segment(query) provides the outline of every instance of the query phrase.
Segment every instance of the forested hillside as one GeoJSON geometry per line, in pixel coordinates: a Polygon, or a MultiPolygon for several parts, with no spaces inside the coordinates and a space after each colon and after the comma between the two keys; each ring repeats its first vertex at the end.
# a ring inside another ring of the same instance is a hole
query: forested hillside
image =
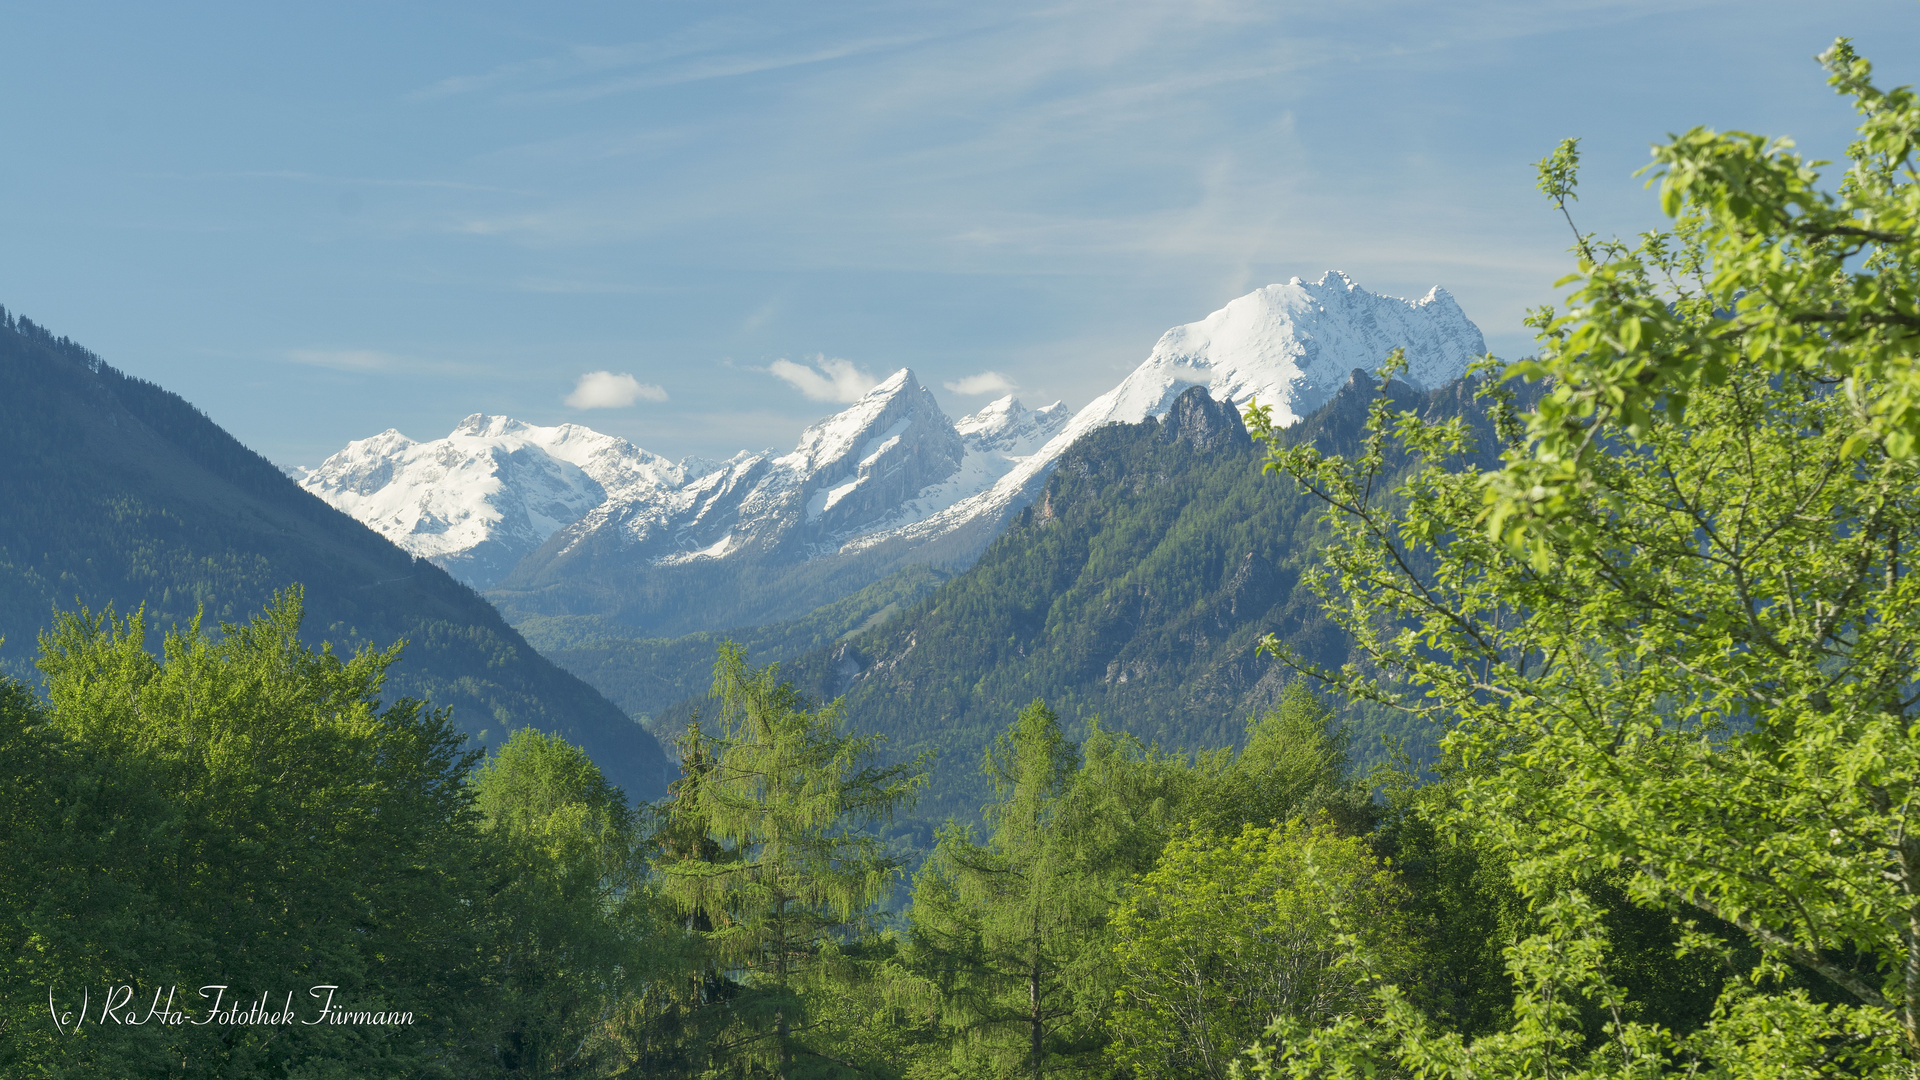
{"type": "MultiPolygon", "coordinates": [[[[786,665],[785,674],[824,699],[842,695],[855,725],[888,735],[895,754],[935,751],[943,764],[924,803],[936,819],[980,806],[988,790],[974,763],[990,740],[1026,703],[1043,696],[1073,731],[1097,716],[1103,725],[1175,751],[1237,745],[1249,719],[1275,703],[1294,673],[1255,647],[1270,632],[1310,659],[1335,667],[1349,659],[1346,637],[1323,617],[1318,599],[1299,583],[1326,541],[1319,504],[1287,480],[1261,474],[1262,458],[1236,411],[1197,388],[1184,394],[1165,420],[1097,429],[1067,453],[1041,499],[970,569],[892,622],[786,665]]],[[[1334,450],[1354,450],[1375,385],[1358,372],[1333,402],[1283,435],[1290,443],[1318,442],[1334,450]]],[[[1357,711],[1346,717],[1361,763],[1380,759],[1382,734],[1424,747],[1439,734],[1404,725],[1385,712],[1357,711]]],[[[1427,394],[1395,386],[1401,405],[1453,416],[1471,399],[1463,383],[1427,394]]]]}
{"type": "MultiPolygon", "coordinates": [[[[1355,381],[1322,413],[1285,431],[1192,393],[1161,421],[1103,429],[1076,446],[1025,518],[972,569],[909,603],[924,580],[758,634],[771,649],[835,638],[777,672],[723,642],[666,799],[634,807],[578,747],[525,727],[484,756],[439,711],[387,693],[402,650],[314,650],[297,590],[237,627],[152,634],[139,620],[60,615],[38,642],[39,689],[0,677],[0,1075],[63,1078],[448,1077],[637,1080],[1482,1080],[1911,1080],[1920,1073],[1920,592],[1911,553],[1920,525],[1920,95],[1878,88],[1844,39],[1823,60],[1866,118],[1833,191],[1785,143],[1696,129],[1654,150],[1671,229],[1630,248],[1582,234],[1568,315],[1537,312],[1540,354],[1426,395],[1355,381]],[[1358,700],[1444,729],[1434,756],[1357,769],[1358,700]],[[1287,680],[1249,650],[1261,632],[1320,677],[1287,680]]],[[[302,517],[264,470],[187,407],[28,324],[8,324],[0,430],[39,432],[9,463],[8,601],[33,605],[55,587],[179,604],[270,583],[293,551],[351,640],[383,609],[351,586],[406,596],[439,580],[355,547],[333,517],[302,517]]],[[[1540,188],[1567,212],[1579,157],[1571,139],[1540,164],[1540,188]]],[[[555,640],[606,628],[555,622],[555,640]]]]}
{"type": "Polygon", "coordinates": [[[831,647],[841,640],[886,623],[954,575],[928,565],[913,565],[792,621],[720,631],[706,631],[673,638],[632,639],[633,628],[604,616],[535,616],[520,620],[515,626],[537,650],[590,684],[668,741],[684,726],[687,701],[705,696],[712,683],[713,665],[721,644],[732,640],[758,661],[788,660],[831,647]]]}
{"type": "Polygon", "coordinates": [[[80,346],[24,319],[0,315],[0,587],[0,661],[7,673],[34,681],[30,659],[55,607],[131,612],[144,605],[150,630],[187,622],[203,609],[208,628],[246,620],[292,584],[304,586],[308,637],[348,647],[408,640],[406,658],[391,672],[388,690],[453,707],[456,724],[487,744],[504,740],[511,729],[531,726],[562,733],[589,752],[610,777],[640,798],[664,792],[666,762],[658,743],[594,690],[540,656],[479,595],[311,496],[176,395],[117,371],[80,346]]]}
{"type": "MultiPolygon", "coordinates": [[[[1249,718],[1273,704],[1291,673],[1254,646],[1271,632],[1307,657],[1334,667],[1348,659],[1345,638],[1321,614],[1319,601],[1298,582],[1326,539],[1317,504],[1288,481],[1261,474],[1263,452],[1254,445],[1236,411],[1196,388],[1183,396],[1165,420],[1100,428],[1072,446],[1043,495],[973,567],[942,586],[932,573],[898,576],[792,623],[660,640],[616,641],[617,626],[584,620],[531,620],[522,626],[557,662],[591,682],[670,741],[704,702],[715,652],[721,640],[736,640],[756,662],[782,662],[782,674],[822,700],[845,695],[850,722],[861,730],[888,734],[890,755],[935,751],[943,763],[917,817],[924,822],[971,814],[986,796],[975,762],[993,734],[1034,697],[1045,697],[1074,730],[1093,720],[1173,750],[1236,745],[1249,718]]],[[[1330,452],[1355,452],[1375,385],[1357,376],[1331,402],[1282,435],[1288,444],[1313,443],[1330,452]]],[[[1438,735],[1364,703],[1347,709],[1357,761],[1380,761],[1389,735],[1418,753],[1438,735]]],[[[1425,394],[1395,383],[1395,400],[1437,416],[1473,411],[1466,383],[1425,394]]]]}

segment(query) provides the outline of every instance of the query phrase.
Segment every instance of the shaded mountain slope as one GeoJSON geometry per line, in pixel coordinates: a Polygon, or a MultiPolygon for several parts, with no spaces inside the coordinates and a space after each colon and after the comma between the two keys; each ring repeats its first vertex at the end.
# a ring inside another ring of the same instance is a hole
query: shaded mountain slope
{"type": "Polygon", "coordinates": [[[203,606],[208,621],[242,621],[293,582],[305,586],[308,637],[345,647],[407,639],[405,657],[392,671],[387,691],[453,707],[456,722],[481,742],[498,742],[512,728],[534,726],[560,733],[585,748],[611,777],[638,798],[663,794],[667,762],[657,742],[596,691],[540,656],[477,594],[301,489],[275,466],[250,451],[178,396],[115,370],[78,345],[0,311],[0,631],[4,671],[31,680],[32,651],[55,606],[147,610],[150,629],[186,622],[203,606]]]}
{"type": "MultiPolygon", "coordinates": [[[[856,727],[888,733],[890,755],[936,750],[941,760],[919,818],[971,817],[987,790],[976,766],[982,749],[1028,701],[1043,696],[1064,716],[1083,723],[1091,717],[1172,749],[1236,745],[1248,717],[1275,701],[1291,674],[1275,660],[1254,655],[1256,640],[1270,631],[1322,664],[1349,660],[1347,641],[1299,581],[1327,539],[1318,503],[1285,479],[1260,473],[1264,452],[1250,441],[1235,408],[1195,388],[1180,396],[1165,419],[1096,429],[1073,445],[1039,497],[972,567],[890,622],[785,665],[785,675],[819,698],[844,695],[856,727]]],[[[1310,441],[1330,452],[1355,453],[1373,386],[1357,372],[1332,401],[1283,436],[1290,442],[1310,441]]],[[[1423,747],[1435,734],[1405,726],[1396,714],[1354,708],[1348,715],[1361,761],[1378,756],[1383,734],[1423,747]]],[[[1455,415],[1472,405],[1466,382],[1427,392],[1395,386],[1396,401],[1435,415],[1455,415]]]]}
{"type": "Polygon", "coordinates": [[[886,578],[794,620],[769,625],[699,632],[675,638],[635,638],[632,627],[602,616],[535,617],[515,624],[531,644],[560,666],[584,679],[652,730],[665,743],[677,737],[684,726],[684,708],[676,714],[674,707],[707,694],[719,645],[729,639],[745,647],[757,664],[795,659],[884,624],[950,578],[950,574],[922,565],[911,565],[886,578]]]}

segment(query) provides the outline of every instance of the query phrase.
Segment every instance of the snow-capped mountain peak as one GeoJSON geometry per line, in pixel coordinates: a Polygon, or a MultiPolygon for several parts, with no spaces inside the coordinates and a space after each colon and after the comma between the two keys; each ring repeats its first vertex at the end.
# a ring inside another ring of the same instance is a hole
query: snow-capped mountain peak
{"type": "MultiPolygon", "coordinates": [[[[1273,406],[1274,423],[1287,427],[1331,398],[1355,368],[1374,371],[1396,347],[1405,349],[1409,365],[1404,380],[1423,388],[1436,387],[1462,375],[1470,363],[1485,352],[1483,336],[1448,293],[1436,286],[1417,302],[1369,293],[1341,271],[1329,271],[1312,283],[1296,277],[1237,298],[1204,319],[1167,330],[1142,364],[1116,386],[1073,415],[1047,442],[1008,470],[992,487],[904,528],[904,537],[924,539],[991,521],[996,534],[1000,523],[1032,499],[1055,462],[1078,438],[1101,426],[1162,416],[1190,385],[1205,385],[1213,398],[1242,407],[1254,400],[1273,406]]],[[[858,544],[877,544],[879,538],[863,538],[858,544]]]]}
{"type": "Polygon", "coordinates": [[[902,368],[875,386],[846,409],[805,428],[794,451],[778,459],[776,465],[809,473],[833,469],[835,462],[857,461],[879,451],[878,442],[901,436],[916,420],[934,429],[952,430],[952,424],[909,369],[902,368]]]}
{"type": "Polygon", "coordinates": [[[1045,438],[1034,441],[1035,436],[1043,434],[1049,439],[1071,417],[1068,409],[1059,401],[1035,410],[1026,410],[1016,397],[1008,395],[991,402],[978,411],[955,421],[954,426],[971,448],[1004,450],[1017,454],[1030,453],[1045,442],[1045,438]]]}
{"type": "Polygon", "coordinates": [[[954,426],[910,370],[902,368],[845,409],[805,428],[792,451],[778,457],[741,456],[674,491],[620,492],[568,530],[554,557],[563,557],[587,536],[616,537],[621,548],[656,562],[669,563],[727,556],[745,551],[807,553],[834,549],[843,538],[874,526],[919,491],[942,482],[959,469],[967,448],[954,426]]]}
{"type": "Polygon", "coordinates": [[[420,443],[393,429],[352,443],[300,478],[300,485],[417,555],[432,559],[477,587],[489,585],[552,534],[606,500],[609,494],[678,486],[686,481],[685,469],[620,439],[572,423],[543,428],[506,417],[474,414],[465,418],[444,438],[420,443]]]}
{"type": "Polygon", "coordinates": [[[1131,422],[1161,414],[1188,385],[1204,384],[1214,398],[1243,406],[1253,399],[1274,406],[1275,423],[1287,427],[1335,394],[1353,368],[1374,371],[1395,347],[1407,350],[1406,382],[1429,389],[1459,377],[1485,350],[1484,339],[1450,295],[1436,286],[1417,302],[1368,293],[1342,272],[1330,271],[1313,283],[1297,278],[1241,296],[1204,319],[1166,331],[1143,364],[1114,389],[1085,408],[1070,427],[1079,432],[1105,422],[1131,422]]]}
{"type": "Polygon", "coordinates": [[[591,595],[612,596],[613,580],[632,580],[638,591],[614,601],[642,624],[686,582],[720,578],[683,576],[685,565],[744,559],[772,575],[770,568],[835,555],[855,569],[823,571],[781,603],[823,602],[840,583],[853,588],[906,561],[967,562],[1037,493],[1070,444],[1097,427],[1163,416],[1186,388],[1202,384],[1213,398],[1242,408],[1252,399],[1272,406],[1275,423],[1290,425],[1329,399],[1356,368],[1372,371],[1397,347],[1407,350],[1406,381],[1428,389],[1457,378],[1485,348],[1482,336],[1447,292],[1435,286],[1417,301],[1376,295],[1335,270],[1311,282],[1296,278],[1234,299],[1204,319],[1168,330],[1125,380],[1075,413],[1059,402],[1031,411],[1009,394],[954,422],[908,368],[896,371],[846,408],[807,427],[789,452],[743,452],[725,461],[668,461],[614,437],[572,424],[541,427],[499,416],[471,415],[443,439],[418,444],[395,430],[353,443],[304,477],[302,485],[399,542],[482,587],[498,582],[504,592],[525,598],[572,578],[592,581],[591,595]]]}

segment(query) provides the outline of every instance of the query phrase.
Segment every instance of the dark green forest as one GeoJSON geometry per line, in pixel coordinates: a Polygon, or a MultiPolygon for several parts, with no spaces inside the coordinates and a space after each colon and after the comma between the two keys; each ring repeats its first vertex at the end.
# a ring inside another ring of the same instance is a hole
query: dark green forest
{"type": "Polygon", "coordinates": [[[603,616],[534,616],[520,620],[516,627],[537,650],[594,687],[649,727],[665,743],[678,737],[696,701],[704,701],[710,687],[713,658],[722,643],[732,641],[763,661],[782,662],[833,648],[842,639],[885,623],[954,576],[931,566],[915,564],[796,619],[767,625],[695,633],[675,638],[634,638],[632,627],[603,616]]]}
{"type": "MultiPolygon", "coordinates": [[[[1540,351],[1426,398],[1395,389],[1398,353],[1313,424],[1278,432],[1258,401],[1238,416],[1191,396],[1164,422],[1100,433],[1072,454],[1040,503],[973,571],[942,584],[909,579],[761,639],[803,653],[785,670],[711,640],[707,692],[676,736],[677,777],[663,799],[635,802],[569,737],[525,725],[483,755],[446,709],[393,681],[410,646],[313,631],[297,586],[218,626],[67,609],[42,620],[31,685],[0,683],[0,1072],[55,1077],[582,1077],[1215,1080],[1402,1078],[1913,1078],[1920,1061],[1920,586],[1910,559],[1920,514],[1920,97],[1879,87],[1844,39],[1821,58],[1863,119],[1837,184],[1781,141],[1695,129],[1655,148],[1654,180],[1673,227],[1626,242],[1577,231],[1578,143],[1570,139],[1539,164],[1539,188],[1576,228],[1566,308],[1534,311],[1540,351]],[[1175,676],[1240,692],[1245,714],[1176,742],[1175,676]],[[1139,732],[1100,719],[1124,670],[1149,693],[1139,732]],[[1427,739],[1363,750],[1361,720],[1383,715],[1427,739]],[[963,720],[955,670],[990,660],[993,679],[963,720]],[[1249,554],[1265,561],[1284,589],[1236,585],[1249,554]],[[1221,619],[1243,595],[1261,617],[1221,619]],[[823,647],[853,663],[809,670],[823,647]]],[[[577,649],[610,648],[591,624],[553,624],[577,649]]]]}

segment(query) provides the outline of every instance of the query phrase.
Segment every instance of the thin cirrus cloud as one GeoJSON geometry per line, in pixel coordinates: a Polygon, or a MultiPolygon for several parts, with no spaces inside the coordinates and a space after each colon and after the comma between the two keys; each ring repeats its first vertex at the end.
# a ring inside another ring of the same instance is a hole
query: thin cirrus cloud
{"type": "Polygon", "coordinates": [[[453,361],[427,359],[369,349],[293,349],[283,352],[283,358],[292,363],[346,372],[400,375],[427,374],[449,374],[470,375],[476,372],[474,365],[453,361]]]}
{"type": "Polygon", "coordinates": [[[372,350],[334,349],[299,349],[286,352],[287,359],[299,364],[350,371],[365,371],[388,370],[405,366],[407,362],[404,358],[390,354],[372,350]]]}
{"type": "Polygon", "coordinates": [[[771,374],[787,383],[811,400],[850,403],[858,400],[879,381],[869,372],[844,359],[816,357],[814,366],[798,364],[785,359],[776,360],[767,368],[771,374]]]}
{"type": "Polygon", "coordinates": [[[657,87],[739,77],[826,64],[914,45],[941,35],[924,27],[904,28],[892,33],[803,43],[782,40],[779,31],[753,20],[710,18],[653,40],[613,46],[576,46],[560,53],[502,64],[482,74],[447,77],[411,93],[411,100],[426,100],[489,92],[525,102],[552,101],[581,102],[610,95],[657,87]]]}
{"type": "Polygon", "coordinates": [[[616,94],[667,86],[752,75],[792,68],[822,64],[911,45],[926,39],[926,35],[902,35],[894,37],[871,39],[792,53],[763,56],[746,55],[706,58],[670,69],[613,78],[591,85],[550,90],[535,96],[535,100],[581,102],[616,94]]]}
{"type": "Polygon", "coordinates": [[[575,388],[564,400],[565,404],[576,409],[621,408],[629,407],[641,400],[660,402],[668,399],[667,391],[657,385],[639,382],[632,374],[616,374],[605,370],[585,373],[580,376],[575,388]]]}
{"type": "Polygon", "coordinates": [[[980,395],[992,393],[1006,393],[1016,389],[1017,384],[1002,374],[992,371],[987,371],[944,383],[945,388],[952,392],[963,395],[980,395]]]}

